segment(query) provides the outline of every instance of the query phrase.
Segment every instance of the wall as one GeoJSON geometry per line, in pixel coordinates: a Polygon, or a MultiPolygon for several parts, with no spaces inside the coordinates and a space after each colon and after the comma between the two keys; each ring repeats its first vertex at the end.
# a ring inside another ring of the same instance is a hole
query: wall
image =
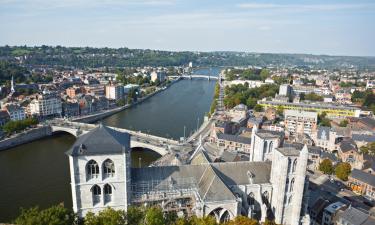
{"type": "Polygon", "coordinates": [[[20,134],[15,137],[5,139],[0,141],[0,150],[5,150],[12,147],[30,142],[47,136],[51,135],[51,131],[50,127],[40,127],[36,128],[20,134]]]}

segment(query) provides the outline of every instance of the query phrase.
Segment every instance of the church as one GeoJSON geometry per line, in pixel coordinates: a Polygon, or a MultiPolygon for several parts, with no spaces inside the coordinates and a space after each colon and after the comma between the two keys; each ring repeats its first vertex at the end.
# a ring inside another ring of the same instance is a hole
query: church
{"type": "Polygon", "coordinates": [[[73,209],[79,216],[83,217],[90,211],[95,213],[108,207],[125,210],[131,205],[141,205],[146,206],[159,205],[166,212],[174,211],[180,216],[196,215],[201,216],[214,216],[218,222],[225,222],[239,215],[243,215],[262,221],[269,219],[279,224],[297,225],[301,223],[304,212],[304,194],[307,188],[306,169],[308,157],[308,150],[305,145],[301,150],[294,147],[283,147],[281,139],[277,134],[255,129],[253,133],[250,161],[230,162],[211,162],[203,145],[198,146],[186,165],[137,168],[132,168],[130,138],[130,134],[117,131],[100,124],[97,128],[79,137],[67,153],[69,157],[73,209]]]}

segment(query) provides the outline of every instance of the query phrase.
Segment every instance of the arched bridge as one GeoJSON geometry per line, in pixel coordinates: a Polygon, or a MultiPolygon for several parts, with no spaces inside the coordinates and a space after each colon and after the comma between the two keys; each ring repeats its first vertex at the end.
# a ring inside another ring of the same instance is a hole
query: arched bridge
{"type": "Polygon", "coordinates": [[[211,80],[217,80],[218,78],[217,76],[203,75],[195,74],[191,74],[193,75],[189,75],[173,76],[167,76],[170,78],[175,78],[190,79],[197,78],[211,80]]]}
{"type": "MultiPolygon", "coordinates": [[[[179,147],[179,142],[174,140],[156,136],[147,134],[140,132],[124,129],[123,128],[109,127],[121,132],[128,132],[131,136],[131,146],[132,148],[136,147],[147,148],[154,151],[163,156],[171,152],[173,148],[179,147]]],[[[67,121],[62,119],[54,119],[56,120],[49,121],[48,124],[50,127],[52,133],[59,132],[66,132],[71,134],[77,137],[88,132],[99,125],[67,121]]]]}

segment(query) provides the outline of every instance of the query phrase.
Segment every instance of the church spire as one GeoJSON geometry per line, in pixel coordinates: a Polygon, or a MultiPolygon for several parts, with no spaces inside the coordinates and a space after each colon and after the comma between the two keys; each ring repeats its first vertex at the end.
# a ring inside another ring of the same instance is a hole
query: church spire
{"type": "Polygon", "coordinates": [[[14,84],[14,80],[12,75],[11,82],[11,93],[14,93],[15,91],[14,84]]]}

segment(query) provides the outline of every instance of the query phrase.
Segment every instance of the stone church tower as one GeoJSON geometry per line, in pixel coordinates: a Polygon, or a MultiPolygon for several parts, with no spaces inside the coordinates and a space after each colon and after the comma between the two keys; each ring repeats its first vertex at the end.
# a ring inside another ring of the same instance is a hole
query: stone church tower
{"type": "Polygon", "coordinates": [[[279,224],[285,224],[298,225],[300,221],[300,217],[305,184],[307,162],[308,158],[308,150],[306,144],[301,151],[293,147],[283,147],[277,148],[274,152],[271,173],[271,181],[273,188],[273,195],[272,204],[275,217],[275,222],[279,224]]]}
{"type": "Polygon", "coordinates": [[[95,213],[108,207],[125,210],[130,203],[130,183],[131,185],[130,176],[130,134],[119,132],[104,126],[101,125],[90,132],[79,137],[70,150],[66,153],[69,157],[71,178],[71,183],[73,206],[73,210],[81,217],[85,216],[90,211],[95,213]]]}

